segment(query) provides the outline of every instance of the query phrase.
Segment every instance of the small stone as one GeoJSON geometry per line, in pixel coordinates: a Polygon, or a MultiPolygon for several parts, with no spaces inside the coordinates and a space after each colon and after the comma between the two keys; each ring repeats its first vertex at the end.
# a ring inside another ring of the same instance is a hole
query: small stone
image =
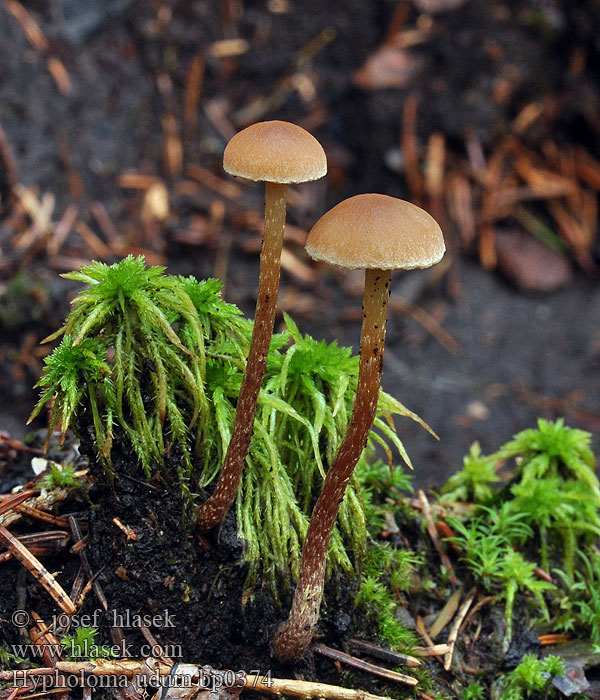
{"type": "Polygon", "coordinates": [[[38,476],[46,470],[49,464],[49,460],[39,457],[34,457],[31,461],[31,466],[33,471],[36,476],[38,476]]]}
{"type": "Polygon", "coordinates": [[[568,284],[572,278],[571,268],[566,258],[526,233],[515,231],[502,231],[497,234],[496,245],[499,270],[522,291],[529,292],[548,292],[553,291],[568,284]]]}
{"type": "Polygon", "coordinates": [[[364,90],[377,90],[394,88],[398,89],[406,87],[411,80],[420,72],[423,67],[424,63],[422,58],[404,49],[386,44],[369,56],[362,68],[354,74],[353,81],[358,87],[364,90]]]}
{"type": "Polygon", "coordinates": [[[489,410],[487,406],[482,402],[478,400],[474,400],[468,404],[466,408],[467,414],[470,418],[477,420],[486,420],[489,416],[489,410]]]}
{"type": "Polygon", "coordinates": [[[395,615],[396,619],[402,623],[406,627],[410,629],[416,629],[416,624],[415,620],[409,612],[408,610],[400,606],[396,608],[395,615]]]}

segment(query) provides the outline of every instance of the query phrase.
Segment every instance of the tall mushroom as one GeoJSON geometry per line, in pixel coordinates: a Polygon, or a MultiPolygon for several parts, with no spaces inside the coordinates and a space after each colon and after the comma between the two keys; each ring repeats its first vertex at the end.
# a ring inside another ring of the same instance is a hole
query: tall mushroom
{"type": "Polygon", "coordinates": [[[391,269],[427,268],[441,260],[445,250],[444,240],[438,224],[428,213],[411,203],[381,194],[362,194],[343,201],[320,218],[309,233],[306,245],[307,252],[315,259],[351,269],[366,268],[358,386],[350,424],[328,473],[313,511],[303,547],[298,581],[288,620],[280,626],[276,633],[274,643],[275,652],[280,661],[294,661],[302,655],[311,641],[318,618],[323,593],[326,556],[332,530],[348,483],[365,445],[376,414],[382,370],[386,320],[386,308],[390,289],[391,269]]]}
{"type": "Polygon", "coordinates": [[[198,528],[203,531],[209,530],[223,519],[233,502],[240,482],[243,466],[252,437],[258,396],[264,375],[274,323],[280,275],[280,262],[286,214],[286,188],[288,184],[305,182],[322,178],[327,172],[327,163],[324,150],[313,136],[297,125],[280,121],[269,121],[255,124],[236,134],[229,142],[224,153],[224,169],[230,174],[256,181],[266,181],[265,221],[260,262],[260,273],[254,326],[246,369],[238,399],[232,435],[222,469],[213,493],[198,509],[197,520],[198,528]]]}

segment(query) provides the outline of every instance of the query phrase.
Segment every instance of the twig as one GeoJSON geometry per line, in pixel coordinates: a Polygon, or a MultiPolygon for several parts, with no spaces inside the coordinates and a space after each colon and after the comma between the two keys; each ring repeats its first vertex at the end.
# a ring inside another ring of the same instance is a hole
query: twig
{"type": "Polygon", "coordinates": [[[139,625],[140,631],[152,649],[153,656],[167,664],[173,665],[174,661],[168,657],[166,655],[163,648],[152,634],[148,627],[144,625],[139,625]]]}
{"type": "Polygon", "coordinates": [[[495,268],[497,263],[496,241],[495,230],[493,223],[498,193],[499,193],[505,154],[502,146],[491,156],[485,175],[485,190],[482,195],[479,226],[480,232],[478,243],[479,258],[484,269],[491,270],[495,268]]]}
{"type": "Polygon", "coordinates": [[[240,198],[243,193],[242,187],[234,182],[227,181],[215,175],[210,171],[196,164],[190,164],[186,169],[186,175],[196,181],[220,195],[226,198],[234,201],[240,198]]]}
{"type": "MultiPolygon", "coordinates": [[[[82,198],[85,192],[83,182],[79,174],[73,165],[71,150],[67,134],[65,131],[60,130],[57,134],[57,142],[60,160],[65,171],[70,194],[72,198],[77,200],[82,198]]],[[[59,90],[64,94],[70,93],[70,85],[68,82],[68,75],[65,70],[62,77],[66,76],[67,83],[61,77],[60,67],[57,72],[57,81],[63,83],[63,88],[59,90]]]]}
{"type": "Polygon", "coordinates": [[[423,178],[419,168],[419,160],[417,142],[417,128],[418,100],[416,96],[411,94],[406,99],[404,105],[402,126],[401,143],[405,161],[406,177],[412,197],[412,201],[420,202],[422,198],[424,186],[423,178]]]}
{"type": "Polygon", "coordinates": [[[45,676],[54,675],[56,669],[52,668],[38,668],[36,669],[1,670],[0,671],[0,682],[8,682],[12,681],[22,683],[27,682],[29,677],[45,676]]]}
{"type": "Polygon", "coordinates": [[[68,206],[60,220],[54,227],[53,233],[48,242],[47,247],[48,255],[53,256],[57,255],[72,229],[76,221],[80,211],[76,205],[72,204],[68,206]]]}
{"type": "Polygon", "coordinates": [[[60,527],[68,527],[68,521],[66,518],[55,516],[50,513],[28,505],[24,503],[23,503],[15,508],[15,510],[22,515],[60,527]]]}
{"type": "Polygon", "coordinates": [[[31,615],[36,624],[30,631],[30,636],[32,643],[41,647],[45,663],[51,667],[55,667],[57,661],[63,656],[63,648],[59,641],[45,623],[35,611],[31,611],[31,615]]]}
{"type": "Polygon", "coordinates": [[[42,53],[46,53],[49,49],[49,43],[39,27],[30,14],[21,3],[16,0],[4,0],[5,7],[13,16],[20,25],[28,41],[34,48],[42,53]]]}
{"type": "Polygon", "coordinates": [[[48,572],[38,559],[32,555],[26,547],[4,527],[0,525],[0,540],[3,540],[14,556],[46,590],[64,612],[68,614],[74,614],[77,609],[68,595],[52,575],[48,572]]]}
{"type": "Polygon", "coordinates": [[[421,666],[421,662],[416,657],[403,654],[384,648],[362,640],[352,639],[349,644],[358,651],[386,661],[390,663],[401,664],[411,667],[417,667],[421,666]]]}
{"type": "MultiPolygon", "coordinates": [[[[422,649],[419,655],[424,656],[432,656],[436,658],[439,663],[443,665],[443,661],[440,657],[449,652],[449,646],[445,644],[444,645],[435,645],[433,641],[427,632],[423,619],[419,614],[416,618],[416,630],[420,635],[428,646],[428,648],[422,649]],[[444,647],[443,655],[439,650],[440,646],[444,647]]],[[[417,654],[417,650],[413,649],[413,653],[417,654]]]]}
{"type": "Polygon", "coordinates": [[[79,601],[85,582],[83,566],[80,566],[72,586],[70,596],[77,606],[79,608],[82,602],[79,601]]]}
{"type": "Polygon", "coordinates": [[[17,451],[18,452],[23,452],[40,456],[44,454],[42,450],[38,448],[34,448],[26,445],[21,441],[16,439],[11,438],[9,434],[3,431],[0,431],[0,448],[17,451]]]}
{"type": "Polygon", "coordinates": [[[448,644],[450,649],[444,660],[444,668],[447,672],[451,667],[454,650],[460,627],[473,601],[476,594],[475,588],[472,588],[467,597],[461,606],[458,612],[448,637],[448,644]]]}
{"type": "Polygon", "coordinates": [[[553,634],[547,634],[538,636],[538,640],[541,646],[551,645],[565,643],[571,640],[571,635],[563,633],[557,633],[553,634]]]}
{"type": "MultiPolygon", "coordinates": [[[[69,494],[63,489],[56,489],[34,497],[34,491],[27,491],[28,495],[25,505],[41,510],[44,507],[50,506],[59,501],[64,501],[69,494]]],[[[0,501],[0,525],[7,527],[23,517],[19,509],[12,506],[13,510],[8,509],[8,512],[2,508],[6,501],[0,501]]],[[[22,491],[18,496],[26,492],[22,491]]]]}
{"type": "MultiPolygon", "coordinates": [[[[108,603],[100,584],[96,579],[93,573],[85,552],[82,548],[78,553],[84,570],[90,581],[98,599],[104,610],[108,611],[108,603]]],[[[69,516],[69,523],[75,544],[82,542],[83,538],[78,522],[73,516],[69,516]]]]}
{"type": "Polygon", "coordinates": [[[442,656],[448,653],[449,649],[449,645],[445,643],[440,644],[432,644],[428,647],[418,647],[413,649],[413,653],[417,656],[424,657],[431,657],[442,656]]]}
{"type": "Polygon", "coordinates": [[[285,247],[283,247],[281,254],[281,267],[289,273],[301,281],[306,284],[314,284],[317,278],[317,274],[314,268],[308,266],[294,255],[290,250],[285,247]]]}
{"type": "Polygon", "coordinates": [[[50,55],[50,44],[37,23],[26,8],[17,0],[4,0],[5,7],[13,16],[21,27],[29,43],[38,51],[46,56],[46,68],[53,78],[61,94],[68,94],[71,89],[70,79],[62,61],[55,56],[50,55]]]}
{"type": "Polygon", "coordinates": [[[45,193],[38,199],[33,189],[29,189],[17,183],[14,189],[16,195],[21,205],[32,221],[31,225],[24,231],[18,234],[14,238],[14,245],[17,250],[27,250],[40,240],[45,244],[53,229],[52,222],[52,217],[55,205],[55,196],[51,193],[45,193]]]}
{"type": "MultiPolygon", "coordinates": [[[[0,516],[13,510],[18,506],[31,497],[36,492],[29,490],[31,491],[25,491],[12,495],[4,497],[0,502],[0,516]]],[[[0,519],[0,525],[2,522],[0,519]]]]}
{"type": "Polygon", "coordinates": [[[93,217],[94,217],[106,239],[111,245],[118,241],[119,237],[119,234],[112,220],[103,204],[99,202],[93,202],[90,206],[90,211],[93,217]]]}
{"type": "Polygon", "coordinates": [[[168,178],[172,179],[180,174],[183,169],[183,148],[180,136],[179,124],[175,115],[169,112],[163,116],[162,121],[163,135],[162,150],[163,164],[168,178]]]}
{"type": "Polygon", "coordinates": [[[460,346],[457,340],[445,330],[439,321],[424,309],[418,305],[407,301],[398,295],[391,295],[389,302],[389,309],[396,310],[408,314],[424,328],[447,350],[455,356],[460,350],[460,346]]]}
{"type": "Polygon", "coordinates": [[[80,220],[75,223],[74,229],[89,247],[93,254],[103,260],[108,259],[112,256],[112,251],[92,230],[85,222],[80,220]]]}
{"type": "Polygon", "coordinates": [[[418,490],[418,498],[422,505],[422,511],[425,519],[428,533],[440,557],[442,564],[447,570],[450,582],[457,587],[459,583],[451,563],[437,536],[437,530],[433,521],[430,505],[424,490],[418,490]]]}
{"type": "Polygon", "coordinates": [[[487,596],[480,599],[477,603],[470,611],[467,617],[467,620],[471,619],[482,607],[495,600],[496,600],[497,596],[487,596]]]}
{"type": "MultiPolygon", "coordinates": [[[[71,81],[67,70],[63,62],[57,56],[49,56],[46,61],[46,68],[54,80],[59,92],[63,95],[67,95],[71,93],[72,87],[71,81]]],[[[81,183],[80,179],[77,180],[81,183]]]]}
{"type": "MultiPolygon", "coordinates": [[[[69,536],[67,532],[61,531],[48,531],[34,534],[22,535],[16,538],[34,555],[38,557],[57,552],[65,547],[69,536]]],[[[11,552],[6,552],[0,555],[0,562],[8,560],[13,556],[11,552]]]]}
{"type": "Polygon", "coordinates": [[[262,678],[260,676],[246,675],[245,689],[281,697],[290,696],[308,700],[315,698],[326,700],[381,700],[387,696],[378,696],[362,690],[345,688],[322,683],[288,679],[262,678]]]}
{"type": "Polygon", "coordinates": [[[320,644],[312,646],[313,651],[315,652],[377,676],[385,678],[389,680],[412,686],[418,685],[418,681],[416,678],[409,676],[369,663],[345,653],[320,644]]]}
{"type": "Polygon", "coordinates": [[[555,583],[553,579],[550,574],[540,567],[539,566],[535,566],[534,571],[535,574],[540,578],[548,582],[553,584],[555,583]]]}
{"type": "Polygon", "coordinates": [[[126,536],[128,541],[130,540],[137,541],[137,535],[135,531],[131,526],[123,524],[117,516],[111,520],[126,536]]]}
{"type": "Polygon", "coordinates": [[[183,120],[186,137],[191,140],[195,135],[198,116],[198,112],[202,91],[206,63],[202,52],[198,52],[191,60],[187,71],[184,95],[183,114],[183,120]]]}
{"type": "Polygon", "coordinates": [[[7,202],[0,201],[0,215],[6,215],[14,203],[15,198],[14,187],[17,181],[17,174],[14,156],[7,137],[0,124],[0,165],[3,165],[7,202]]]}

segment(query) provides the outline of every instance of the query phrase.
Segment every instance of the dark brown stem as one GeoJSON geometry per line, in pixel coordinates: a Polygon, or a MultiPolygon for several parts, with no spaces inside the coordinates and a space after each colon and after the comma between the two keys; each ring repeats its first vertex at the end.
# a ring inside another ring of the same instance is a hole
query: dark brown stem
{"type": "Polygon", "coordinates": [[[348,483],[364,448],[375,417],[381,380],[386,320],[386,307],[388,299],[391,274],[389,270],[366,270],[360,353],[360,364],[356,399],[350,424],[333,463],[329,469],[319,497],[314,507],[302,552],[299,577],[288,620],[280,626],[275,636],[274,645],[275,652],[280,661],[295,661],[302,655],[311,641],[318,618],[323,593],[326,556],[332,530],[348,483]]]}
{"type": "Polygon", "coordinates": [[[265,226],[260,261],[260,273],[255,320],[247,364],[238,399],[232,435],[223,466],[213,493],[198,509],[197,526],[202,531],[207,531],[222,521],[234,501],[241,478],[244,463],[252,437],[258,397],[265,371],[274,324],[280,274],[280,262],[286,213],[286,184],[266,182],[265,226]]]}

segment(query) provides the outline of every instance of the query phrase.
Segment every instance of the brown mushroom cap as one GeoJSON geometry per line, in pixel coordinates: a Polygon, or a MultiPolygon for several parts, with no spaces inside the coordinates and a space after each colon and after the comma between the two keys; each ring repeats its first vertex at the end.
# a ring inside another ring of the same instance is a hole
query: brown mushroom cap
{"type": "Polygon", "coordinates": [[[227,145],[224,153],[223,166],[227,173],[255,181],[275,182],[285,184],[311,181],[323,177],[327,171],[326,155],[321,145],[311,134],[297,125],[281,121],[268,121],[254,124],[246,128],[234,136],[227,145]]]}
{"type": "Polygon", "coordinates": [[[427,212],[409,202],[381,194],[361,194],[342,201],[322,216],[315,224],[309,233],[306,244],[306,250],[313,259],[352,269],[411,269],[428,267],[440,261],[445,251],[444,239],[439,225],[427,212]]]}

